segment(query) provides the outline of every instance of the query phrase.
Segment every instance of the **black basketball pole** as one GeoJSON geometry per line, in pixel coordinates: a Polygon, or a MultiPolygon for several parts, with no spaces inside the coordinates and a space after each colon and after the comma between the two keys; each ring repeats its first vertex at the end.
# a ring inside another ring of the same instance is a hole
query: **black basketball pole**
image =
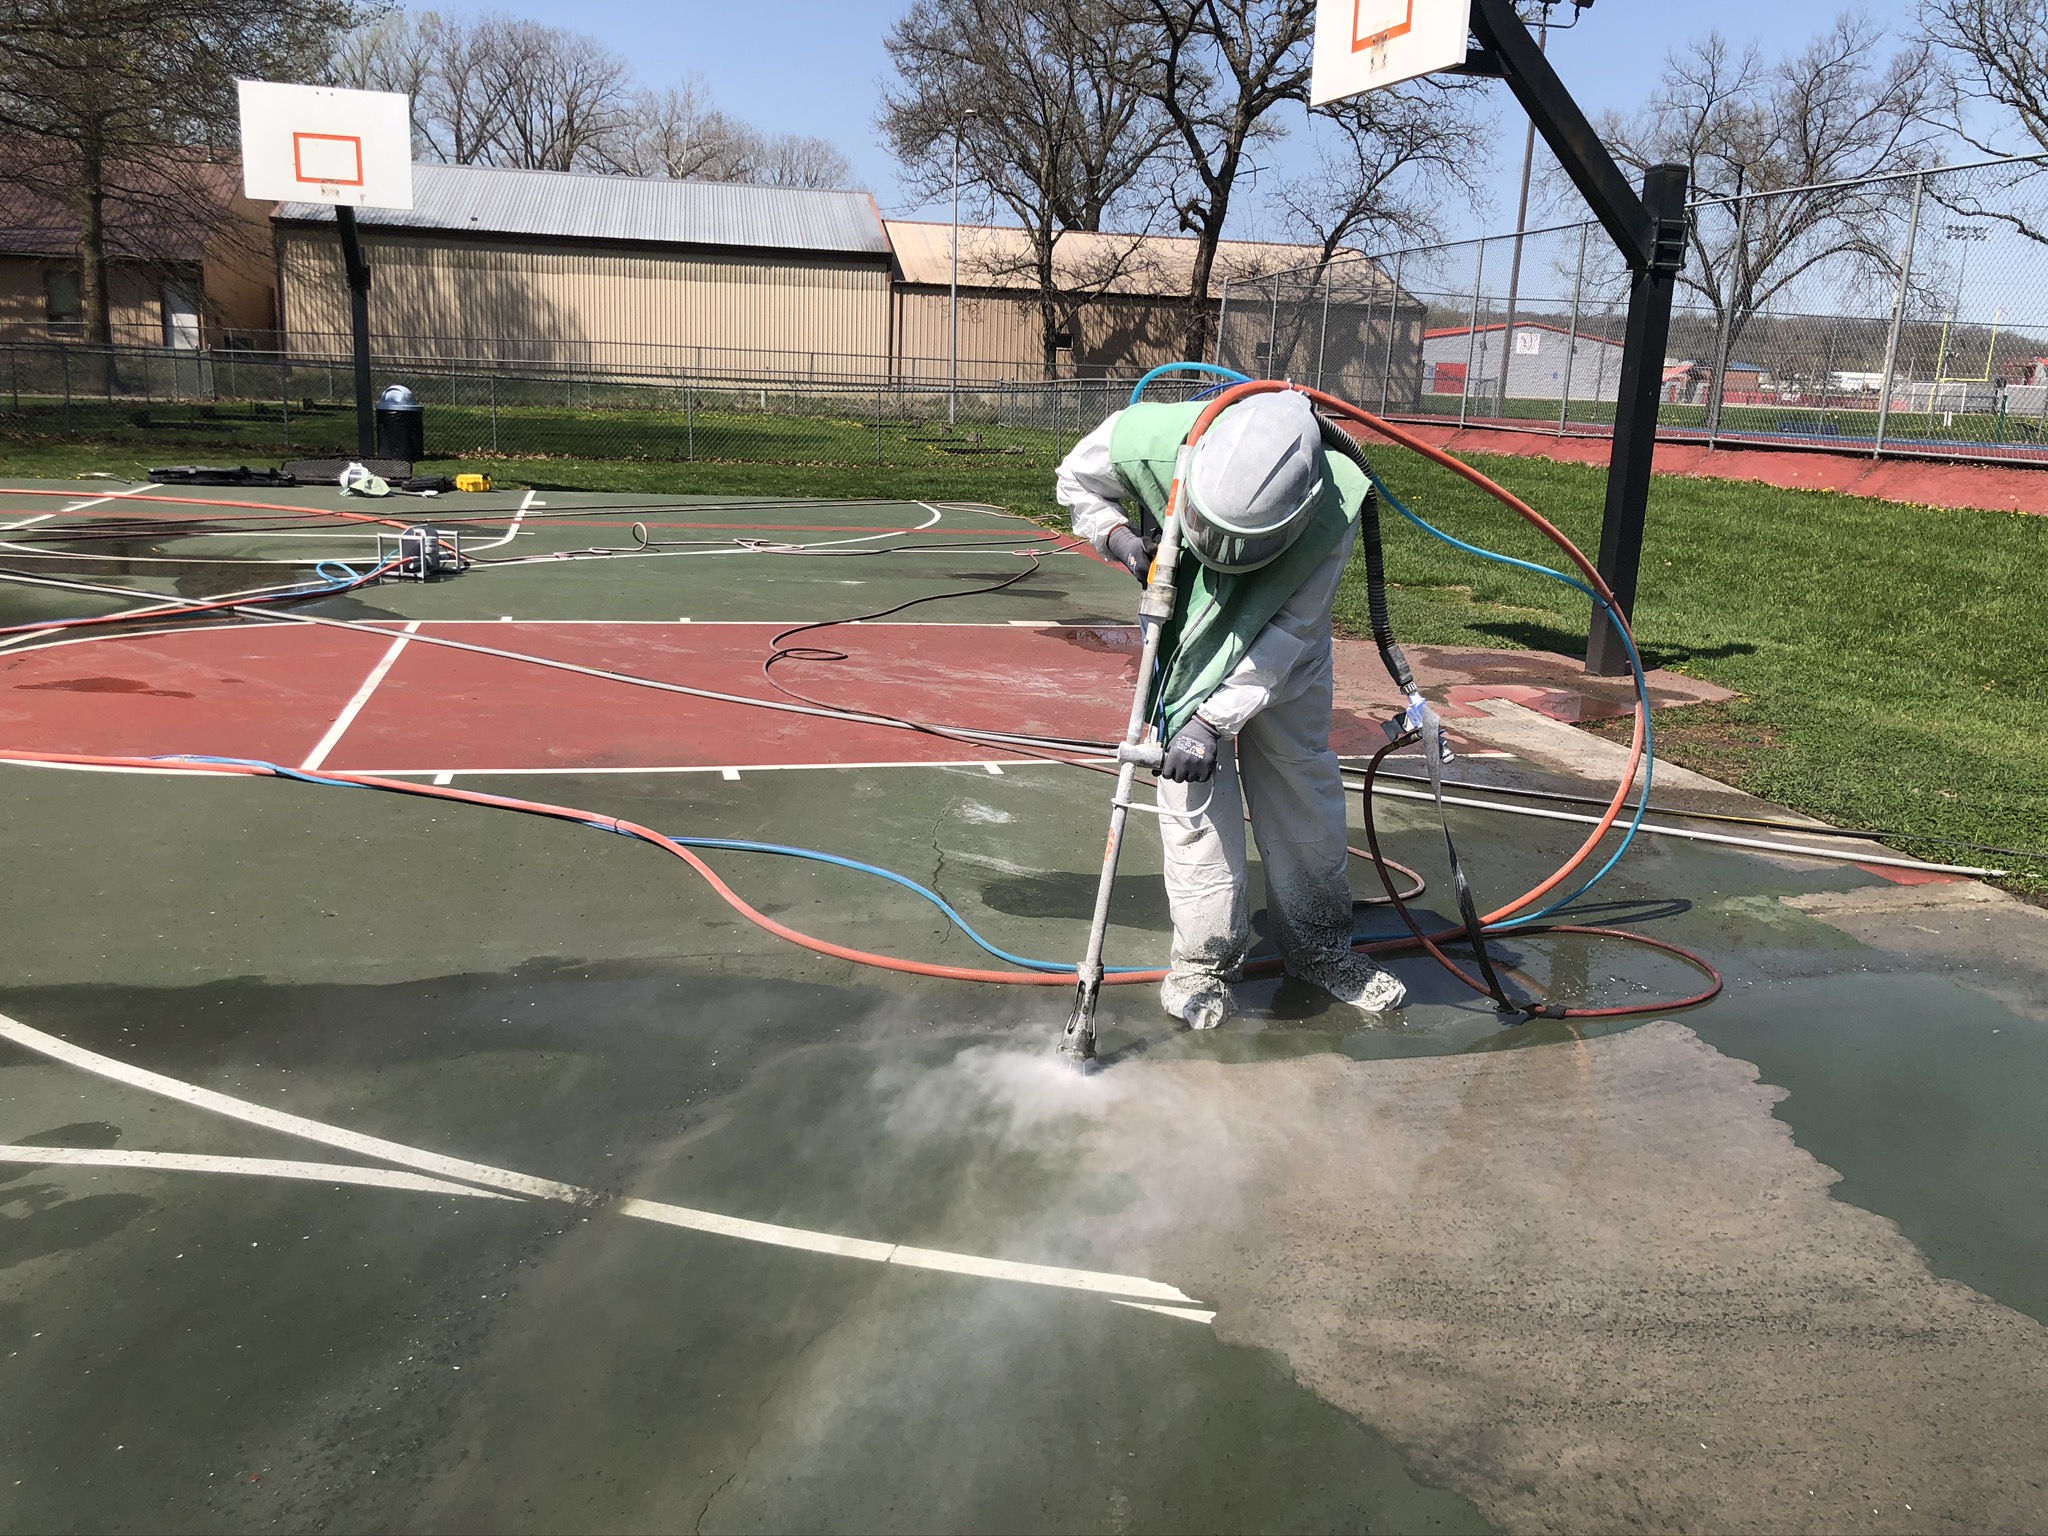
{"type": "MultiPolygon", "coordinates": [[[[1687,172],[1683,165],[1659,165],[1646,172],[1643,202],[1657,226],[1668,229],[1677,253],[1631,270],[1630,297],[1598,559],[1599,568],[1624,616],[1633,618],[1644,533],[1677,269],[1682,261],[1687,172]]],[[[1589,634],[1586,667],[1594,675],[1621,676],[1630,670],[1628,654],[1618,630],[1596,610],[1589,634]]]]}
{"type": "MultiPolygon", "coordinates": [[[[1504,78],[1625,259],[1631,274],[1631,289],[1598,564],[1625,617],[1633,617],[1673,298],[1685,257],[1687,169],[1671,163],[1650,168],[1639,198],[1516,12],[1514,0],[1473,0],[1472,27],[1481,49],[1468,57],[1464,72],[1504,78]]],[[[1618,677],[1629,671],[1627,653],[1613,627],[1596,610],[1589,630],[1587,672],[1618,677]]]]}
{"type": "Polygon", "coordinates": [[[354,207],[339,203],[336,212],[350,297],[358,457],[367,461],[375,452],[374,412],[371,385],[368,302],[371,272],[361,250],[354,207]]]}

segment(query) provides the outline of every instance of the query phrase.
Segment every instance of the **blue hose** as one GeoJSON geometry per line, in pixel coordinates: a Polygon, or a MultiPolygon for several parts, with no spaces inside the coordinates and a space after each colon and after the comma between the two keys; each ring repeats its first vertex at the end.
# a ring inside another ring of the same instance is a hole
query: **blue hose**
{"type": "MultiPolygon", "coordinates": [[[[1075,974],[1078,968],[1072,963],[1033,959],[1008,952],[983,937],[938,893],[907,877],[884,868],[813,849],[752,841],[675,835],[670,840],[683,846],[776,855],[818,862],[874,876],[911,891],[934,906],[975,945],[996,958],[1025,969],[1046,973],[1075,974]]],[[[265,760],[179,753],[163,760],[254,768],[285,779],[323,787],[371,788],[356,782],[290,768],[265,760]]],[[[630,837],[636,836],[604,821],[588,820],[581,825],[630,837]]],[[[1127,974],[1145,967],[1105,967],[1105,974],[1127,974]]]]}
{"type": "Polygon", "coordinates": [[[1249,382],[1249,376],[1220,365],[1196,362],[1172,362],[1154,368],[1142,376],[1132,388],[1129,404],[1138,404],[1145,389],[1152,380],[1168,373],[1193,372],[1220,376],[1229,383],[1249,382]]]}
{"type": "MultiPolygon", "coordinates": [[[[727,839],[675,836],[672,840],[686,847],[719,849],[793,857],[836,866],[879,877],[914,893],[934,906],[973,943],[992,956],[1025,969],[1047,973],[1076,974],[1076,964],[1034,959],[1007,952],[983,937],[938,893],[907,877],[881,867],[811,849],[785,845],[727,839]]],[[[1105,967],[1105,974],[1126,974],[1148,968],[1142,967],[1105,967]]]]}
{"type": "Polygon", "coordinates": [[[1627,650],[1644,723],[1644,784],[1634,813],[1619,847],[1594,875],[1570,893],[1533,913],[1492,926],[1503,929],[1534,923],[1575,902],[1607,876],[1631,846],[1647,810],[1654,771],[1654,743],[1650,722],[1651,710],[1641,659],[1627,627],[1620,623],[1607,601],[1585,584],[1555,569],[1472,545],[1438,529],[1410,510],[1374,473],[1371,478],[1379,495],[1411,524],[1448,545],[1491,562],[1549,577],[1583,594],[1609,618],[1627,650]]]}

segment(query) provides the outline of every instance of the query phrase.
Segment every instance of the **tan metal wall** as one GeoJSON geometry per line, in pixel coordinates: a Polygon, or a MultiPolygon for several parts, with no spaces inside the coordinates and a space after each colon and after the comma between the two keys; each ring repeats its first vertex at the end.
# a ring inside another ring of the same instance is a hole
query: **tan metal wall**
{"type": "MultiPolygon", "coordinates": [[[[1178,300],[1111,296],[1091,302],[1079,315],[1075,351],[1060,358],[1063,375],[1139,372],[1180,356],[1185,312],[1178,300]]],[[[1036,300],[963,292],[960,299],[960,370],[962,379],[1010,378],[1042,368],[1041,325],[1036,300]]],[[[899,285],[895,297],[894,353],[898,377],[933,379],[947,375],[950,295],[946,290],[899,285]]]]}
{"type": "MultiPolygon", "coordinates": [[[[1035,303],[1004,297],[991,297],[962,293],[959,305],[959,354],[962,380],[1015,379],[1021,367],[1035,371],[1041,366],[1040,321],[1035,303]]],[[[898,287],[894,297],[895,325],[892,351],[895,375],[904,380],[942,380],[950,374],[950,294],[945,290],[898,287]]]]}
{"type": "MultiPolygon", "coordinates": [[[[46,322],[46,301],[43,274],[46,268],[78,268],[75,258],[28,255],[0,255],[0,337],[21,341],[81,341],[85,334],[84,323],[51,328],[46,322]]],[[[154,346],[162,344],[162,269],[126,262],[112,262],[109,269],[110,317],[116,343],[154,346]]],[[[193,267],[188,280],[197,280],[198,268],[193,267]]]]}
{"type": "MultiPolygon", "coordinates": [[[[587,250],[508,241],[452,243],[427,236],[364,231],[365,254],[373,269],[370,330],[397,343],[434,339],[469,343],[469,355],[628,368],[639,366],[721,368],[721,353],[778,354],[791,373],[876,372],[889,356],[889,274],[878,258],[872,265],[797,256],[587,250]]],[[[325,352],[348,333],[347,300],[339,245],[332,229],[280,227],[279,264],[284,322],[293,351],[325,352]]]]}

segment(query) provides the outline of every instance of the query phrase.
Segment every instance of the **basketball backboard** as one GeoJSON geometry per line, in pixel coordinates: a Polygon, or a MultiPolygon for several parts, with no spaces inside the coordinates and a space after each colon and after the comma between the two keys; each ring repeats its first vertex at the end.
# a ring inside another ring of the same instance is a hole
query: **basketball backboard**
{"type": "Polygon", "coordinates": [[[398,209],[412,208],[410,102],[404,94],[239,80],[244,194],[257,201],[303,201],[398,209]]]}
{"type": "Polygon", "coordinates": [[[1466,57],[1472,0],[1318,0],[1312,67],[1311,101],[1319,105],[1462,64],[1466,57]]]}

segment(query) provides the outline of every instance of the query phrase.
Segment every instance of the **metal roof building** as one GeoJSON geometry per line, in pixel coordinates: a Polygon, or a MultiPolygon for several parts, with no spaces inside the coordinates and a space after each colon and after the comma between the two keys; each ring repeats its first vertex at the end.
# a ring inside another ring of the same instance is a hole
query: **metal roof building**
{"type": "MultiPolygon", "coordinates": [[[[887,256],[889,245],[871,195],[864,192],[829,191],[504,168],[423,164],[414,166],[415,208],[408,210],[363,209],[360,225],[478,235],[507,235],[631,245],[687,245],[877,257],[887,256]]],[[[314,203],[283,203],[275,217],[285,223],[334,222],[331,206],[314,203]]]]}
{"type": "MultiPolygon", "coordinates": [[[[702,375],[771,367],[794,376],[868,375],[887,354],[891,266],[888,238],[869,194],[420,163],[414,168],[415,208],[363,211],[358,218],[373,273],[371,327],[379,353],[702,375]]],[[[280,305],[290,344],[296,351],[330,353],[346,348],[346,297],[331,207],[287,202],[275,210],[280,305]]]]}
{"type": "Polygon", "coordinates": [[[1423,338],[1423,393],[1467,397],[1483,405],[1499,398],[1502,366],[1507,367],[1507,399],[1562,401],[1612,402],[1617,399],[1623,347],[1619,341],[1582,329],[1575,332],[1547,321],[1518,319],[1510,349],[1504,323],[1431,328],[1423,338]]]}
{"type": "MultiPolygon", "coordinates": [[[[422,163],[414,167],[415,208],[358,213],[372,276],[372,349],[386,358],[433,362],[487,361],[714,380],[943,381],[950,371],[952,225],[882,220],[869,194],[422,163]]],[[[1063,375],[1123,373],[1181,356],[1195,241],[1179,238],[1071,232],[1058,241],[1056,272],[1076,298],[1053,363],[1063,375]]],[[[1045,338],[1028,238],[1019,228],[961,226],[960,376],[970,382],[1042,377],[1045,338]]],[[[274,212],[280,314],[289,348],[302,355],[339,356],[349,348],[346,293],[332,207],[287,201],[274,212]]],[[[1315,255],[1301,246],[1228,241],[1218,251],[1212,317],[1227,283],[1298,267],[1315,255]]],[[[1366,292],[1338,298],[1330,334],[1357,331],[1387,282],[1366,262],[1345,269],[1373,276],[1366,292]]]]}
{"type": "MultiPolygon", "coordinates": [[[[1060,284],[1085,299],[1064,322],[1055,358],[1063,374],[1126,374],[1181,357],[1197,241],[1186,237],[1067,231],[1053,246],[1053,269],[1060,284]]],[[[1028,233],[1019,227],[964,225],[959,230],[960,338],[963,377],[1015,377],[1043,366],[1045,325],[1039,310],[1036,258],[1028,233]]],[[[931,374],[948,355],[954,231],[949,223],[888,219],[886,229],[897,265],[891,342],[902,375],[931,374]]],[[[1315,250],[1296,244],[1227,240],[1218,244],[1208,307],[1213,321],[1222,318],[1223,295],[1232,285],[1298,269],[1316,258],[1315,250]]],[[[1360,305],[1381,304],[1390,284],[1369,262],[1351,260],[1341,265],[1347,277],[1337,299],[1340,331],[1360,305]]],[[[1256,360],[1227,360],[1262,372],[1265,352],[1256,360]]]]}

